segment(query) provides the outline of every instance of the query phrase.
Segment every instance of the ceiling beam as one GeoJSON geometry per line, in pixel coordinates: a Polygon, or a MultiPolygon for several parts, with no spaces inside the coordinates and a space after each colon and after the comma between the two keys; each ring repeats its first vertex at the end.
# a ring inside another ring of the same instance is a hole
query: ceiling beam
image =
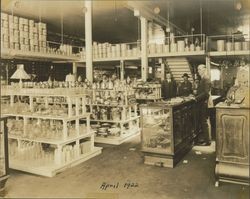
{"type": "Polygon", "coordinates": [[[138,1],[127,1],[127,4],[125,4],[125,8],[126,7],[131,10],[134,11],[134,15],[138,17],[141,16],[145,18],[150,21],[152,21],[159,25],[164,27],[168,27],[176,29],[182,34],[184,35],[188,33],[177,26],[166,19],[159,15],[154,13],[152,9],[151,9],[147,6],[143,5],[143,3],[138,1]]]}

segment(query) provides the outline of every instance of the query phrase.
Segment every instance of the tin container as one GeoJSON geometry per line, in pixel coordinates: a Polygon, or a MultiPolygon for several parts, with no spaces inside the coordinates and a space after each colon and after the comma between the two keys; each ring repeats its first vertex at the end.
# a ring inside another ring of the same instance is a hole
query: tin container
{"type": "Polygon", "coordinates": [[[177,52],[177,44],[176,43],[172,43],[171,45],[170,43],[170,51],[173,52],[177,52]]]}
{"type": "Polygon", "coordinates": [[[234,50],[236,51],[240,51],[241,49],[241,47],[242,43],[240,42],[235,42],[234,45],[234,50]]]}
{"type": "Polygon", "coordinates": [[[242,50],[247,51],[249,50],[249,41],[246,41],[242,42],[242,50]]]}
{"type": "Polygon", "coordinates": [[[195,48],[194,44],[190,44],[190,51],[194,51],[195,49],[195,48]]]}
{"type": "Polygon", "coordinates": [[[163,44],[157,44],[156,47],[156,52],[157,54],[161,54],[163,51],[163,44]]]}
{"type": "Polygon", "coordinates": [[[169,51],[169,45],[164,45],[163,50],[164,53],[168,53],[169,51]]]}
{"type": "Polygon", "coordinates": [[[217,51],[221,51],[220,52],[225,50],[225,40],[217,40],[217,51]]]}
{"type": "Polygon", "coordinates": [[[177,46],[178,52],[184,52],[184,50],[185,44],[183,40],[179,40],[178,42],[177,40],[177,46]]]}
{"type": "Polygon", "coordinates": [[[226,51],[232,51],[233,49],[232,42],[226,42],[226,51]]]}

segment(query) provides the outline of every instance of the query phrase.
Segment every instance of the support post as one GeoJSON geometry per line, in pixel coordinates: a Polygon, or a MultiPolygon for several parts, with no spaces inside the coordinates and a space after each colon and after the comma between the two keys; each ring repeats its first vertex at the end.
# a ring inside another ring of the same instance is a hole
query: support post
{"type": "Polygon", "coordinates": [[[85,0],[85,6],[86,10],[85,15],[85,36],[86,54],[86,77],[92,84],[93,80],[93,60],[92,53],[92,1],[88,0],[85,0]]]}
{"type": "Polygon", "coordinates": [[[148,40],[147,36],[148,31],[147,29],[148,23],[146,18],[142,17],[140,17],[141,25],[141,76],[143,81],[145,81],[147,80],[148,72],[148,55],[147,40],[148,40]]]}
{"type": "Polygon", "coordinates": [[[120,63],[120,80],[123,81],[124,79],[124,60],[121,60],[120,63]]]}
{"type": "Polygon", "coordinates": [[[73,62],[72,71],[73,74],[75,78],[76,81],[77,79],[77,67],[76,62],[73,62]]]}

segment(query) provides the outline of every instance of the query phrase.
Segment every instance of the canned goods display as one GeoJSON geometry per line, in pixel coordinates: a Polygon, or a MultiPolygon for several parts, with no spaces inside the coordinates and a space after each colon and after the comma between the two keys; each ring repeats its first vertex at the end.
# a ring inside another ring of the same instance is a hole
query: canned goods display
{"type": "Polygon", "coordinates": [[[19,37],[14,37],[13,40],[15,43],[19,43],[20,41],[20,37],[18,36],[19,37]]]}
{"type": "Polygon", "coordinates": [[[8,21],[3,21],[2,25],[3,25],[4,28],[8,28],[9,26],[9,25],[8,21]]]}
{"type": "Polygon", "coordinates": [[[19,23],[19,18],[16,16],[14,16],[13,19],[14,23],[17,24],[19,23]]]}
{"type": "Polygon", "coordinates": [[[24,38],[27,38],[28,40],[29,36],[29,32],[24,32],[26,31],[23,32],[24,38]]]}
{"type": "Polygon", "coordinates": [[[20,48],[20,47],[19,43],[15,43],[14,45],[14,49],[17,50],[21,49],[20,48]]]}
{"type": "Polygon", "coordinates": [[[25,45],[29,45],[29,39],[28,38],[24,38],[24,43],[25,45]]]}
{"type": "Polygon", "coordinates": [[[13,25],[14,29],[18,30],[19,28],[19,24],[17,23],[13,23],[13,25]]]}
{"type": "Polygon", "coordinates": [[[24,31],[24,25],[23,24],[19,24],[19,31],[24,31]]]}
{"type": "Polygon", "coordinates": [[[8,20],[8,14],[4,13],[1,13],[1,19],[6,20],[8,20]]]}
{"type": "Polygon", "coordinates": [[[3,42],[3,48],[9,48],[9,42],[3,42]]]}
{"type": "Polygon", "coordinates": [[[12,15],[8,15],[8,17],[9,23],[13,23],[14,19],[13,21],[14,17],[12,15]]]}
{"type": "Polygon", "coordinates": [[[28,32],[29,30],[28,25],[24,25],[24,31],[28,32]]]}

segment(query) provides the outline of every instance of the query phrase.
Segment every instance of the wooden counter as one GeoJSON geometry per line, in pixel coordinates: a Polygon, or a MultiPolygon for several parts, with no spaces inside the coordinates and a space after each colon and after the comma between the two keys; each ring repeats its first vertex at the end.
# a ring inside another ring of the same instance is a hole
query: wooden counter
{"type": "Polygon", "coordinates": [[[233,183],[249,185],[249,113],[250,107],[241,107],[238,105],[225,106],[227,105],[223,103],[221,103],[216,106],[216,166],[215,171],[217,183],[216,181],[217,186],[220,181],[229,182],[233,183]]]}

